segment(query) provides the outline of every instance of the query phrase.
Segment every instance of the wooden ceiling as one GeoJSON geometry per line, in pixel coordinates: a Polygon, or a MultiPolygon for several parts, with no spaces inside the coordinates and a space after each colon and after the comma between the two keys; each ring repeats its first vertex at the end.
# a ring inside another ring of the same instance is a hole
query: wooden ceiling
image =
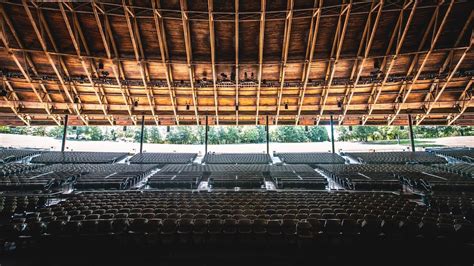
{"type": "Polygon", "coordinates": [[[473,2],[469,0],[323,0],[161,0],[88,1],[72,3],[6,0],[0,3],[1,21],[0,66],[3,82],[0,104],[0,125],[62,125],[66,113],[72,125],[127,125],[139,123],[143,115],[146,124],[167,125],[202,125],[208,115],[210,124],[237,125],[265,123],[267,115],[271,124],[290,125],[310,125],[327,124],[331,116],[341,125],[401,125],[407,123],[407,114],[412,114],[415,124],[444,125],[474,125],[473,75],[474,71],[473,2]]]}

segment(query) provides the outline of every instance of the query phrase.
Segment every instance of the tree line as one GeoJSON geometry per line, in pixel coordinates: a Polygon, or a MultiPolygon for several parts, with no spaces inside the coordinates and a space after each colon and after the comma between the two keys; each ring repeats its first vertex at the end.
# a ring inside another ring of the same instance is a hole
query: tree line
{"type": "MultiPolygon", "coordinates": [[[[144,130],[144,143],[184,144],[203,144],[205,140],[205,126],[179,126],[167,127],[147,126],[144,130]]],[[[107,126],[103,127],[93,126],[80,126],[76,127],[70,126],[67,130],[67,138],[75,140],[110,141],[116,141],[139,142],[141,135],[139,126],[122,127],[118,126],[107,126]]],[[[357,141],[361,142],[404,139],[409,138],[408,127],[392,126],[356,126],[352,127],[340,126],[336,128],[338,141],[357,141]]],[[[217,144],[266,143],[266,133],[265,126],[210,126],[208,133],[208,144],[217,144]]],[[[326,127],[310,126],[270,126],[270,142],[294,143],[303,142],[318,142],[329,141],[329,136],[326,127]]],[[[450,126],[414,126],[414,133],[416,138],[434,138],[454,136],[474,136],[474,127],[450,126]]],[[[17,134],[61,138],[63,133],[63,127],[59,126],[43,127],[45,126],[17,127],[0,126],[0,133],[17,134]]]]}

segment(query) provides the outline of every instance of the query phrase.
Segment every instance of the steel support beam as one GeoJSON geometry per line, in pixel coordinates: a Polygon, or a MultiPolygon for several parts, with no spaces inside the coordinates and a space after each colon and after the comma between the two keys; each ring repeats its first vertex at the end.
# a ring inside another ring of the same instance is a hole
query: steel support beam
{"type": "Polygon", "coordinates": [[[333,115],[330,115],[330,120],[331,136],[331,150],[334,155],[335,152],[335,147],[334,130],[334,124],[333,115]]]}
{"type": "Polygon", "coordinates": [[[62,139],[61,152],[64,152],[65,150],[66,139],[67,133],[68,119],[68,115],[65,115],[64,117],[63,134],[62,139]]]}
{"type": "Polygon", "coordinates": [[[406,115],[408,116],[409,131],[409,135],[411,146],[411,151],[414,152],[415,152],[415,143],[413,131],[413,126],[412,128],[413,123],[411,114],[406,115]]]}

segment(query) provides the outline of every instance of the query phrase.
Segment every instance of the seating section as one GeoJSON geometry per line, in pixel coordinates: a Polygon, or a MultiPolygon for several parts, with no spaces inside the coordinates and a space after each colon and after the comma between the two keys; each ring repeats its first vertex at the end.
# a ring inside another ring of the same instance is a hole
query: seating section
{"type": "Polygon", "coordinates": [[[272,162],[271,158],[268,154],[250,153],[227,153],[221,154],[209,153],[205,155],[203,161],[207,164],[267,164],[272,162]]]}
{"type": "Polygon", "coordinates": [[[434,168],[440,169],[449,172],[454,173],[465,176],[474,178],[474,164],[464,163],[457,163],[455,164],[441,164],[433,165],[434,168]]]}
{"type": "Polygon", "coordinates": [[[196,189],[203,176],[203,172],[197,171],[159,171],[149,178],[147,183],[150,188],[163,189],[196,189]]]}
{"type": "Polygon", "coordinates": [[[40,154],[42,151],[38,150],[18,149],[0,149],[0,164],[5,163],[17,161],[34,155],[40,154]]]}
{"type": "Polygon", "coordinates": [[[4,164],[0,165],[0,177],[7,176],[13,174],[15,174],[36,169],[42,166],[43,165],[35,164],[31,164],[11,163],[7,163],[9,164],[4,164]]]}
{"type": "Polygon", "coordinates": [[[127,193],[85,193],[67,198],[55,205],[43,207],[34,212],[16,215],[11,221],[6,234],[14,241],[20,242],[24,239],[56,239],[77,241],[78,236],[120,239],[138,244],[169,246],[186,245],[241,244],[248,245],[254,243],[262,245],[322,245],[336,241],[383,241],[400,240],[413,241],[423,239],[428,242],[441,238],[461,243],[472,242],[474,237],[471,216],[463,213],[472,213],[472,204],[462,202],[458,209],[446,209],[440,200],[432,200],[432,206],[422,206],[403,197],[388,193],[306,192],[293,193],[289,192],[265,193],[240,192],[210,193],[172,192],[165,193],[145,192],[131,192],[127,193]]]}
{"type": "Polygon", "coordinates": [[[469,163],[474,163],[474,149],[442,149],[438,150],[434,150],[435,153],[438,154],[453,158],[457,160],[463,161],[469,163]]]}
{"type": "Polygon", "coordinates": [[[474,192],[474,179],[470,177],[466,177],[458,174],[447,172],[442,171],[438,171],[428,172],[423,171],[421,172],[409,172],[397,173],[398,177],[406,184],[413,188],[424,191],[459,191],[474,192]]]}
{"type": "Polygon", "coordinates": [[[286,166],[281,167],[271,167],[269,174],[273,179],[277,188],[282,189],[317,189],[324,190],[328,183],[326,178],[307,165],[296,165],[286,166]]]}
{"type": "Polygon", "coordinates": [[[52,191],[61,190],[66,186],[71,183],[79,177],[79,174],[68,172],[50,172],[32,171],[27,172],[19,173],[14,173],[6,176],[0,177],[0,191],[44,191],[48,190],[52,191]]]}
{"type": "Polygon", "coordinates": [[[344,164],[345,162],[344,158],[343,158],[337,154],[333,153],[276,153],[275,155],[279,157],[282,162],[289,164],[344,164]]]}
{"type": "Polygon", "coordinates": [[[0,219],[9,218],[15,213],[34,212],[40,207],[42,207],[46,204],[47,200],[47,196],[30,195],[30,196],[26,195],[22,196],[12,195],[0,195],[0,219]]]}
{"type": "Polygon", "coordinates": [[[137,154],[130,158],[130,163],[135,164],[185,164],[193,162],[198,155],[195,153],[143,153],[141,154],[137,154]]]}
{"type": "Polygon", "coordinates": [[[36,157],[31,160],[32,163],[38,163],[49,164],[62,163],[66,164],[75,163],[73,164],[82,163],[94,163],[99,164],[114,163],[123,159],[128,155],[127,153],[109,152],[47,152],[36,157]]]}
{"type": "Polygon", "coordinates": [[[344,154],[357,161],[361,163],[368,164],[405,164],[409,163],[426,164],[435,164],[446,163],[445,159],[436,155],[432,153],[426,152],[370,152],[358,153],[350,152],[344,154]]]}
{"type": "MultiPolygon", "coordinates": [[[[406,170],[408,167],[404,165],[372,165],[352,164],[346,165],[337,164],[333,165],[317,165],[321,170],[343,188],[353,190],[399,190],[402,188],[402,184],[395,175],[396,172],[406,170]]],[[[415,169],[408,168],[410,169],[415,172],[415,169]]]]}

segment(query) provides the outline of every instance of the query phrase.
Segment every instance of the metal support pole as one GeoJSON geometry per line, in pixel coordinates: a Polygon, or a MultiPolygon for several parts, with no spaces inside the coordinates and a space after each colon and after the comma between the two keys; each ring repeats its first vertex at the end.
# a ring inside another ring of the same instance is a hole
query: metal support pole
{"type": "Polygon", "coordinates": [[[206,119],[205,132],[205,154],[207,154],[208,150],[208,128],[209,130],[208,123],[208,117],[206,114],[206,118],[205,121],[206,119]]]}
{"type": "Polygon", "coordinates": [[[66,114],[64,118],[64,122],[63,131],[62,141],[61,152],[64,152],[65,148],[66,140],[67,131],[68,121],[68,115],[66,114]]]}
{"type": "Polygon", "coordinates": [[[335,149],[334,132],[334,126],[333,115],[331,115],[330,118],[331,135],[331,141],[332,149],[332,153],[335,153],[335,149]]]}
{"type": "Polygon", "coordinates": [[[267,114],[266,119],[266,140],[267,150],[267,154],[270,155],[269,142],[270,137],[269,132],[269,118],[267,114]]]}
{"type": "Polygon", "coordinates": [[[409,135],[411,144],[411,148],[412,152],[415,152],[415,144],[413,131],[412,124],[413,124],[412,122],[412,118],[410,114],[408,114],[409,131],[409,135]]]}
{"type": "Polygon", "coordinates": [[[144,133],[144,123],[145,125],[144,114],[142,117],[141,124],[141,128],[140,143],[140,154],[143,153],[143,149],[144,133]]]}

